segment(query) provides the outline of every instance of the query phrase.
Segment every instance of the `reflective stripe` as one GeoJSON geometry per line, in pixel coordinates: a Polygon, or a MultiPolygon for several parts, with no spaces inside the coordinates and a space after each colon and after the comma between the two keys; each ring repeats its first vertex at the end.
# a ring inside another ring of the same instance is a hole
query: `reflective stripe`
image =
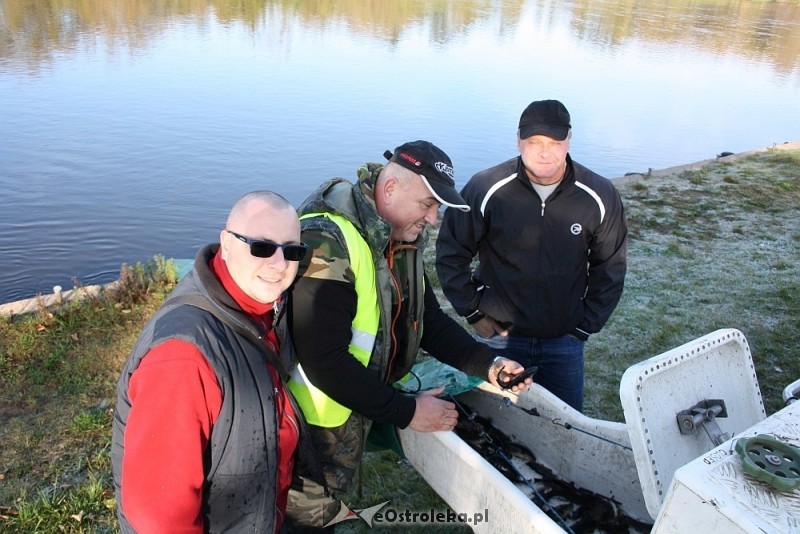
{"type": "MultiPolygon", "coordinates": [[[[354,329],[352,331],[352,337],[350,345],[360,349],[365,352],[371,354],[377,335],[366,332],[358,331],[354,329]]],[[[302,364],[298,364],[294,369],[291,376],[291,379],[301,384],[314,387],[302,368],[302,364]]]]}
{"type": "Polygon", "coordinates": [[[301,364],[295,365],[295,367],[291,375],[291,380],[295,381],[300,384],[306,385],[310,385],[310,382],[305,374],[304,370],[302,368],[301,364]]]}
{"type": "Polygon", "coordinates": [[[350,345],[357,347],[366,352],[371,354],[376,338],[376,334],[362,331],[352,328],[352,335],[350,345]]]}

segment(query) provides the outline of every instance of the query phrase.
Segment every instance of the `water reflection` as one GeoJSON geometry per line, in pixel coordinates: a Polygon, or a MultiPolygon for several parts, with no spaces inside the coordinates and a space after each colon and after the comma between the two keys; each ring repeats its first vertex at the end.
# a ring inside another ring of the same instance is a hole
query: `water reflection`
{"type": "Polygon", "coordinates": [[[612,48],[633,39],[645,42],[679,43],[692,49],[720,55],[732,53],[747,58],[770,62],[780,73],[788,74],[797,69],[798,58],[800,54],[800,40],[797,33],[800,28],[800,7],[795,4],[768,2],[698,2],[694,1],[642,2],[634,0],[622,1],[596,1],[587,0],[575,2],[572,26],[580,38],[612,48]]]}
{"type": "Polygon", "coordinates": [[[114,280],[121,264],[147,260],[155,254],[187,258],[217,234],[230,204],[243,192],[268,186],[297,204],[322,180],[335,176],[351,177],[355,167],[410,139],[427,138],[442,146],[454,161],[459,186],[474,172],[515,155],[515,127],[521,110],[534,98],[560,98],[573,114],[573,158],[610,177],[707,159],[722,151],[744,151],[800,137],[800,4],[771,2],[474,0],[269,1],[265,0],[0,0],[0,183],[4,202],[0,221],[0,303],[30,296],[56,286],[114,280]]]}
{"type": "Polygon", "coordinates": [[[459,39],[478,21],[492,20],[490,28],[498,39],[522,29],[529,32],[547,31],[557,17],[568,17],[570,27],[578,39],[613,52],[615,48],[632,41],[647,43],[680,42],[683,46],[719,55],[731,54],[771,64],[777,72],[788,77],[797,71],[800,54],[800,7],[796,2],[724,1],[698,1],[582,0],[563,2],[543,0],[516,1],[464,0],[394,0],[390,2],[354,0],[269,1],[265,0],[183,0],[98,2],[94,0],[1,0],[0,5],[0,67],[14,69],[27,68],[32,74],[45,67],[58,55],[102,46],[112,54],[123,45],[132,53],[152,45],[162,32],[174,25],[191,24],[201,30],[210,16],[222,24],[239,24],[253,33],[273,31],[287,47],[295,36],[291,32],[295,18],[308,30],[321,32],[344,25],[349,32],[389,43],[397,43],[404,33],[423,23],[430,28],[430,38],[433,43],[445,43],[459,39]],[[531,27],[517,28],[524,19],[536,22],[531,27]],[[534,17],[525,19],[522,12],[534,11],[534,17]],[[272,27],[273,21],[280,21],[281,25],[272,27]]]}

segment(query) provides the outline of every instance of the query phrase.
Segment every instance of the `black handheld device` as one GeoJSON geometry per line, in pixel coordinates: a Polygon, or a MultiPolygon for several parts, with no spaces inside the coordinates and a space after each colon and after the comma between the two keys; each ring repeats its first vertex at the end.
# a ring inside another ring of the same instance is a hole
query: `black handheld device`
{"type": "Polygon", "coordinates": [[[498,377],[498,383],[502,389],[509,389],[516,385],[521,384],[526,378],[533,376],[537,372],[538,368],[537,366],[533,366],[526,368],[523,372],[513,376],[513,377],[506,381],[501,381],[498,377]]]}

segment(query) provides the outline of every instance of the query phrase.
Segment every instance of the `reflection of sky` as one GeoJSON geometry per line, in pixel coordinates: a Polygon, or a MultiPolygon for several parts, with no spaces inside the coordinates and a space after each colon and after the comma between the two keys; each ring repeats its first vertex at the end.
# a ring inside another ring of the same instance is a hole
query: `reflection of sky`
{"type": "Polygon", "coordinates": [[[722,151],[743,151],[800,139],[800,82],[797,71],[779,71],[769,61],[698,47],[696,43],[628,37],[610,45],[602,39],[576,38],[572,13],[555,4],[528,2],[517,19],[495,10],[450,32],[442,20],[425,16],[401,26],[390,37],[362,23],[354,34],[351,20],[332,18],[313,24],[275,8],[253,26],[233,19],[220,24],[212,13],[158,21],[158,29],[132,45],[120,36],[85,31],[72,46],[54,52],[34,70],[24,61],[6,57],[0,64],[0,177],[9,209],[0,210],[0,226],[8,230],[0,238],[0,303],[8,288],[46,288],[52,285],[38,254],[68,274],[57,282],[69,287],[69,276],[80,275],[87,256],[100,266],[89,273],[114,274],[121,262],[144,260],[159,252],[186,257],[213,235],[233,200],[247,190],[271,187],[298,204],[321,180],[333,176],[351,177],[357,163],[381,159],[382,152],[410,139],[427,138],[439,144],[453,159],[459,186],[473,173],[515,155],[515,132],[520,112],[532,99],[560,98],[573,114],[572,156],[607,177],[710,159],[722,151]],[[34,228],[38,246],[19,250],[34,228]]]}
{"type": "Polygon", "coordinates": [[[162,29],[145,46],[132,50],[105,45],[101,35],[84,35],[81,51],[57,54],[52,63],[33,80],[13,74],[0,77],[0,83],[33,119],[45,108],[69,123],[76,113],[107,134],[106,145],[118,141],[136,150],[129,137],[152,139],[153,132],[142,127],[158,127],[174,150],[191,150],[187,144],[214,142],[214,149],[202,151],[201,160],[221,150],[235,151],[254,145],[268,154],[303,157],[310,145],[335,151],[345,173],[347,164],[409,137],[429,137],[451,147],[458,166],[471,173],[489,162],[513,152],[515,126],[520,111],[531,99],[560,98],[574,115],[574,155],[608,176],[649,167],[657,168],[709,157],[722,150],[745,150],[797,138],[797,76],[776,74],[769,65],[730,54],[717,55],[685,45],[630,39],[613,47],[574,37],[567,11],[544,11],[531,2],[511,28],[499,37],[497,13],[444,42],[432,42],[432,23],[426,19],[406,25],[393,42],[350,32],[346,24],[335,21],[309,29],[304,21],[275,11],[255,29],[231,21],[220,25],[211,14],[199,21],[186,19],[162,29]],[[13,93],[20,84],[31,86],[31,92],[13,93]]]}

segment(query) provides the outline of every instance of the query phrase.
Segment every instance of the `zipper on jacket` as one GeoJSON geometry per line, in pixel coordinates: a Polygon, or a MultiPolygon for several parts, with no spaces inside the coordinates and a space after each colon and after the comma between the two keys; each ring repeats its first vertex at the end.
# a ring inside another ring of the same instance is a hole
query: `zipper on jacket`
{"type": "Polygon", "coordinates": [[[402,292],[398,282],[393,272],[394,260],[394,252],[393,242],[389,242],[389,247],[388,256],[389,274],[397,295],[397,303],[396,310],[390,322],[390,336],[392,344],[391,354],[386,369],[386,373],[383,382],[388,383],[391,372],[391,368],[397,354],[398,348],[397,339],[395,333],[395,326],[402,309],[402,292]]]}
{"type": "Polygon", "coordinates": [[[287,420],[290,422],[296,431],[299,438],[300,432],[300,427],[295,417],[293,417],[290,415],[286,415],[287,420]]]}
{"type": "Polygon", "coordinates": [[[546,203],[544,202],[542,202],[541,205],[541,216],[544,216],[545,207],[546,203]]]}
{"type": "Polygon", "coordinates": [[[409,304],[413,306],[411,310],[412,325],[415,333],[418,331],[419,319],[417,312],[418,307],[417,305],[416,298],[419,293],[418,288],[418,264],[416,258],[412,258],[413,262],[413,271],[412,275],[413,291],[409,290],[409,304]],[[414,299],[412,302],[412,294],[414,299]]]}
{"type": "MultiPolygon", "coordinates": [[[[387,384],[391,374],[392,366],[398,353],[399,349],[395,332],[395,328],[403,309],[403,300],[402,289],[399,282],[395,276],[393,269],[395,260],[395,252],[402,251],[418,250],[417,246],[408,244],[400,245],[395,248],[393,242],[390,242],[387,258],[389,267],[389,273],[394,287],[397,294],[397,305],[390,324],[392,347],[391,356],[387,365],[384,381],[387,384]]],[[[416,287],[411,288],[411,282],[409,282],[408,290],[409,296],[406,306],[414,306],[408,311],[413,322],[413,327],[415,331],[418,327],[419,319],[416,314],[416,287]]],[[[416,273],[406,272],[406,277],[410,279],[413,275],[416,279],[416,273]]],[[[405,258],[408,263],[409,256],[407,253],[405,258]]],[[[411,338],[408,333],[405,338],[411,338]]]]}

